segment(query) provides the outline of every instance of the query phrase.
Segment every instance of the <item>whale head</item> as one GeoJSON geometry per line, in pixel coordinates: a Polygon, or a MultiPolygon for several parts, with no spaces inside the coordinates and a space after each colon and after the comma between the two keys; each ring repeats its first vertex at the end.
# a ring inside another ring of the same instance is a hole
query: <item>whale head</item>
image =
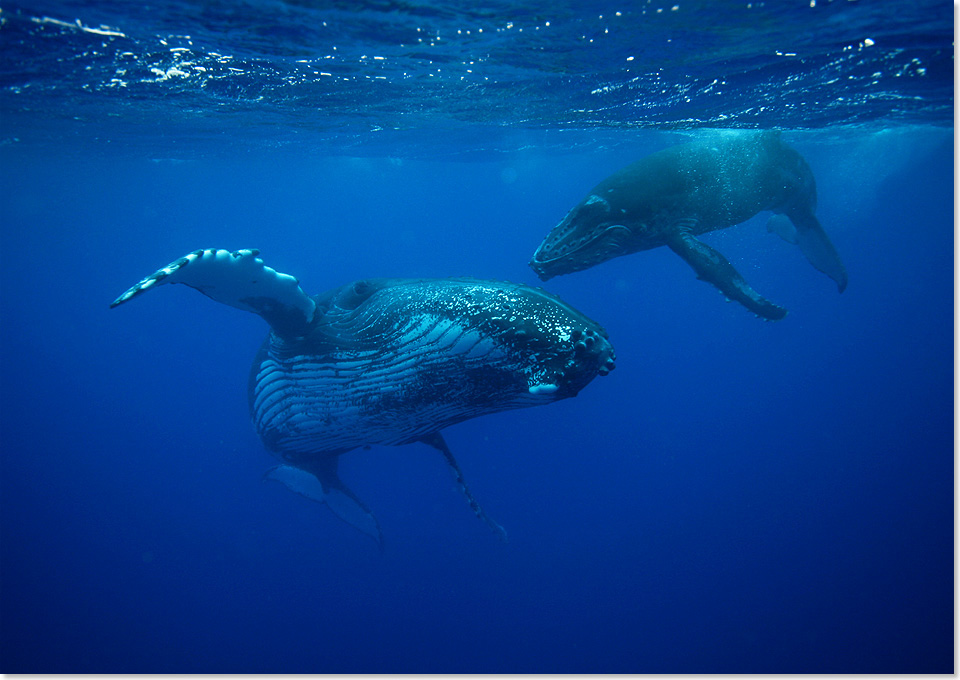
{"type": "Polygon", "coordinates": [[[495,284],[483,283],[478,290],[475,286],[470,293],[475,308],[469,325],[505,353],[521,402],[532,398],[535,404],[574,396],[597,376],[607,375],[615,366],[615,352],[605,331],[601,326],[555,296],[541,289],[515,284],[495,284]]]}
{"type": "Polygon", "coordinates": [[[529,264],[541,279],[545,281],[555,276],[583,270],[607,260],[637,250],[637,225],[626,224],[622,214],[615,213],[607,200],[595,194],[591,194],[568,213],[562,221],[553,228],[538,248],[529,264]]]}

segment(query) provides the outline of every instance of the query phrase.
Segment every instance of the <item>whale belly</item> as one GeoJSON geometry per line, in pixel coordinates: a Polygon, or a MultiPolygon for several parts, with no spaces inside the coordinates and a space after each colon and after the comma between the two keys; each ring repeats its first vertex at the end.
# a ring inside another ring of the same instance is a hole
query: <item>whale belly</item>
{"type": "Polygon", "coordinates": [[[359,446],[374,444],[392,445],[412,442],[450,425],[479,415],[536,403],[536,396],[527,389],[527,377],[511,362],[509,352],[491,339],[444,318],[418,318],[393,335],[393,342],[374,350],[338,349],[327,353],[293,352],[274,336],[269,337],[255,363],[251,376],[251,409],[254,426],[268,448],[287,460],[316,453],[342,453],[359,446]]]}

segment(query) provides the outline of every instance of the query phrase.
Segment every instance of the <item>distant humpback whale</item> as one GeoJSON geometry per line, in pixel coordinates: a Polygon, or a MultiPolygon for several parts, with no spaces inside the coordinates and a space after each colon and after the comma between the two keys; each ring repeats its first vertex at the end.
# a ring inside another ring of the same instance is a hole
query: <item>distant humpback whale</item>
{"type": "Polygon", "coordinates": [[[847,287],[847,274],[837,252],[815,216],[816,192],[814,176],[802,156],[781,141],[778,131],[739,133],[713,140],[676,145],[639,160],[602,181],[548,234],[529,263],[542,280],[584,269],[614,257],[666,245],[689,264],[701,279],[712,283],[728,298],[737,301],[759,316],[774,321],[784,317],[787,310],[760,296],[719,252],[697,239],[697,235],[738,224],[766,209],[775,213],[767,227],[798,246],[811,264],[836,282],[840,293],[847,287]]]}
{"type": "Polygon", "coordinates": [[[474,512],[505,539],[504,530],[486,515],[468,489],[459,466],[440,433],[443,428],[474,417],[503,410],[540,405],[574,396],[594,378],[614,369],[615,354],[603,328],[551,294],[524,285],[473,279],[364,279],[309,298],[296,279],[264,265],[256,250],[197,250],[150,275],[115,299],[112,308],[162,283],[183,283],[219,302],[261,315],[272,328],[254,361],[249,380],[249,402],[253,423],[265,447],[285,462],[264,475],[311,499],[325,503],[341,518],[383,544],[382,530],[371,510],[337,477],[338,456],[360,446],[426,443],[442,452],[474,512]]]}

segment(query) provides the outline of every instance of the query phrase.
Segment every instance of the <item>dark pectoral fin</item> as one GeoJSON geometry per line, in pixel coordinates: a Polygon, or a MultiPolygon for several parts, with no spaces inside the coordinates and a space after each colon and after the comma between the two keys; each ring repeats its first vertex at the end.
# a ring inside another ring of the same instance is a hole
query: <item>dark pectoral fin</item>
{"type": "Polygon", "coordinates": [[[348,488],[342,483],[337,474],[338,457],[328,457],[297,467],[289,465],[280,465],[268,471],[263,478],[281,482],[289,489],[312,500],[326,504],[339,518],[375,540],[382,551],[384,545],[382,532],[378,521],[369,508],[348,488]]]}
{"type": "Polygon", "coordinates": [[[453,470],[456,480],[467,499],[470,506],[478,518],[484,521],[502,540],[506,542],[507,535],[504,529],[487,515],[471,493],[465,481],[462,471],[441,434],[438,432],[421,438],[421,441],[439,450],[453,470]]]}
{"type": "Polygon", "coordinates": [[[721,253],[700,241],[684,229],[678,229],[666,238],[667,245],[693,268],[700,279],[711,283],[730,299],[738,302],[756,314],[768,320],[780,320],[786,315],[787,310],[767,300],[753,289],[721,253]]]}
{"type": "Polygon", "coordinates": [[[843,292],[847,285],[847,274],[844,266],[832,243],[815,216],[809,212],[791,214],[790,218],[797,230],[797,243],[806,258],[815,268],[824,273],[836,282],[839,292],[843,292]]]}

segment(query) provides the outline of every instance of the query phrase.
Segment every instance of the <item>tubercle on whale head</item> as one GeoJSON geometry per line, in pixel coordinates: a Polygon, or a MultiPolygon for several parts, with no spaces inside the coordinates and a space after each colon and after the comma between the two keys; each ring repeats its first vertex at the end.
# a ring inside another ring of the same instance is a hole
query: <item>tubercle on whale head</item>
{"type": "Polygon", "coordinates": [[[575,332],[570,336],[574,346],[574,359],[572,363],[588,370],[596,369],[596,374],[600,376],[607,376],[616,366],[616,354],[605,333],[600,328],[600,332],[590,329],[585,329],[582,333],[575,332]]]}
{"type": "Polygon", "coordinates": [[[542,281],[556,276],[586,269],[606,260],[631,252],[635,234],[632,227],[624,223],[622,216],[612,214],[609,202],[595,194],[591,194],[567,214],[564,219],[551,230],[536,251],[529,264],[542,281]]]}
{"type": "Polygon", "coordinates": [[[616,353],[605,335],[591,328],[571,332],[569,339],[558,344],[555,352],[549,357],[539,352],[536,358],[535,367],[528,379],[528,392],[534,396],[554,401],[575,396],[596,377],[608,375],[616,366],[616,353]]]}
{"type": "Polygon", "coordinates": [[[598,375],[607,375],[615,366],[615,353],[605,330],[598,324],[550,292],[521,284],[480,283],[477,287],[466,287],[460,294],[470,299],[470,311],[462,317],[470,327],[494,341],[509,357],[516,373],[523,376],[521,389],[541,403],[574,396],[598,375]]]}
{"type": "Polygon", "coordinates": [[[574,396],[597,376],[605,376],[616,367],[616,354],[605,329],[548,291],[523,286],[523,295],[533,301],[539,313],[529,315],[512,328],[505,331],[503,338],[520,356],[524,356],[529,394],[554,401],[574,396]]]}

